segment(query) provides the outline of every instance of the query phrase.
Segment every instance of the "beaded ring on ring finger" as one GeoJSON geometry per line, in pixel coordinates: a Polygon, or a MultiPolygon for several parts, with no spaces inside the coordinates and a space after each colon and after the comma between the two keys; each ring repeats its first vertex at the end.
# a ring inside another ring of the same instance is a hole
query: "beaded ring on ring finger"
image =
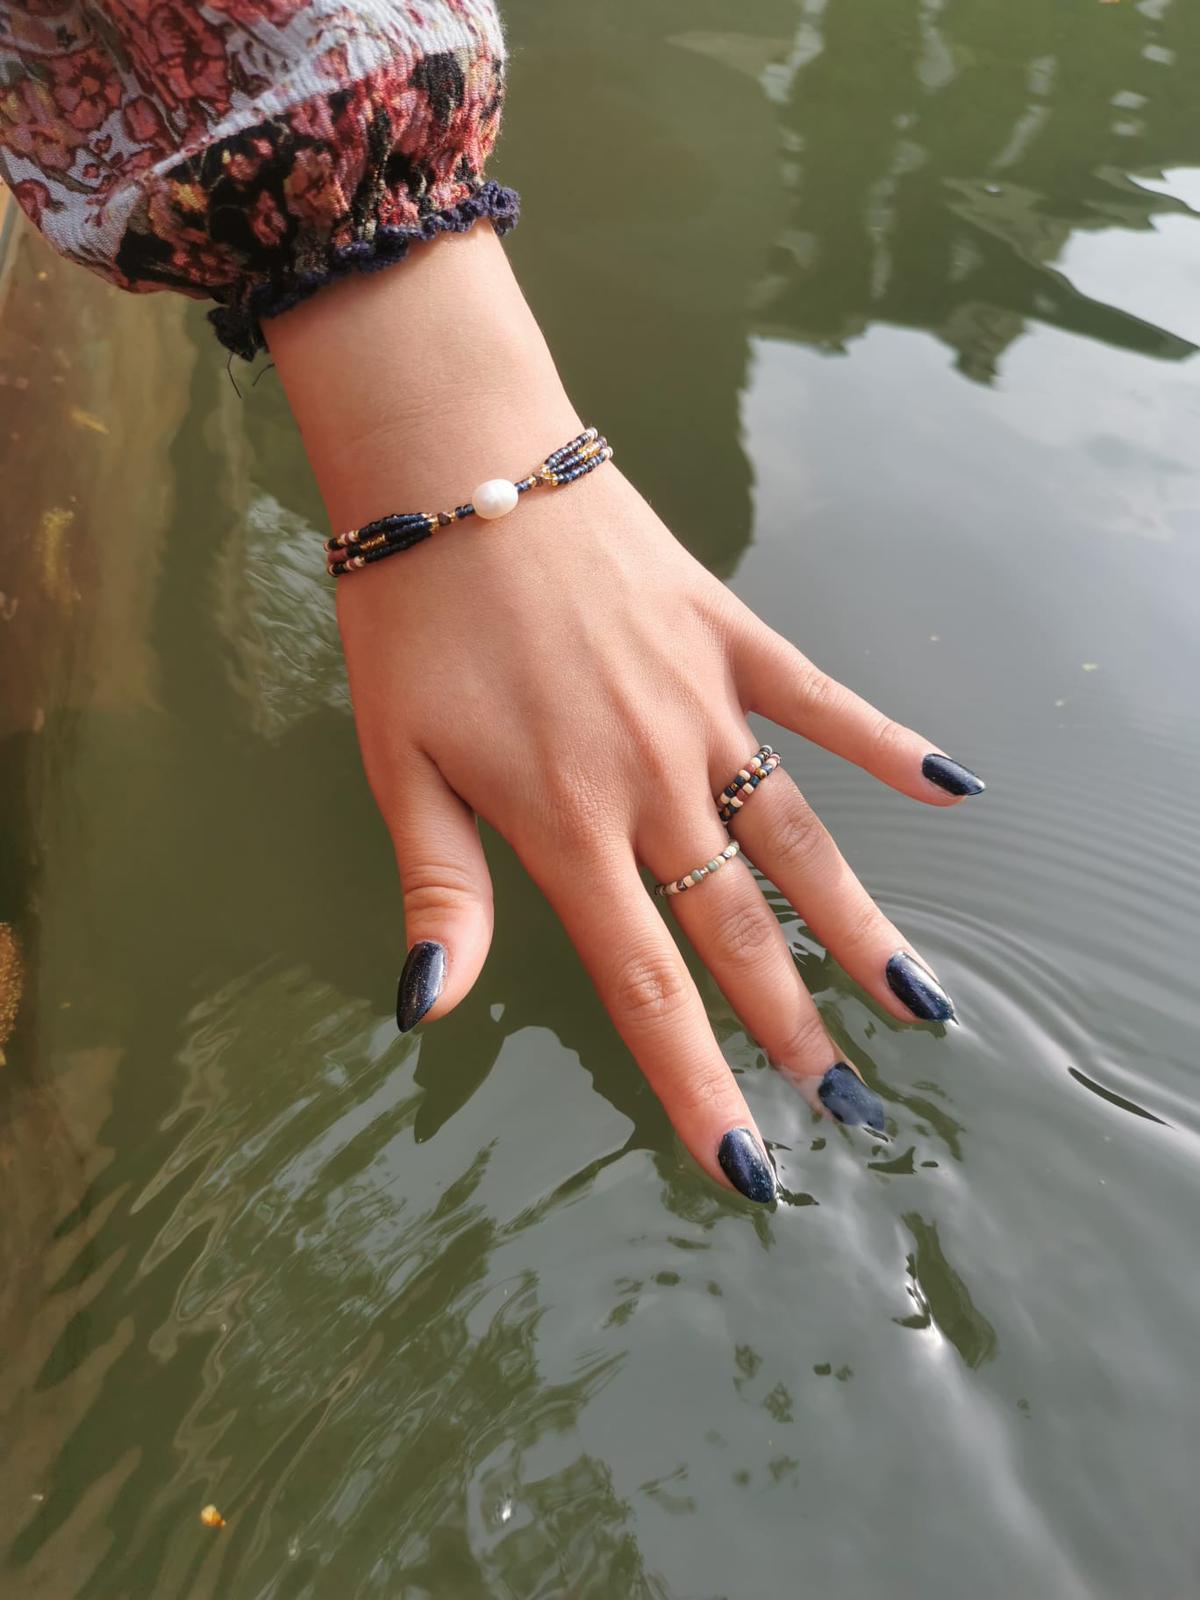
{"type": "Polygon", "coordinates": [[[695,887],[709,876],[717,872],[740,853],[741,845],[733,839],[722,851],[702,865],[693,869],[681,878],[668,882],[656,884],[654,892],[661,897],[672,897],[695,887]]]}

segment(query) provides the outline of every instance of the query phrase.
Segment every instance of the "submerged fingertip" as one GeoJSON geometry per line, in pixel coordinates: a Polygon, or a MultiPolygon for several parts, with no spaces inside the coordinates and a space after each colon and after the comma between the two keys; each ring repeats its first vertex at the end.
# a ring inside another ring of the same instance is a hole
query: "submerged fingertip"
{"type": "Polygon", "coordinates": [[[828,1069],[818,1086],[817,1095],[825,1109],[839,1122],[850,1126],[864,1125],[879,1133],[885,1131],[886,1125],[885,1109],[882,1100],[846,1062],[838,1062],[828,1069]]]}

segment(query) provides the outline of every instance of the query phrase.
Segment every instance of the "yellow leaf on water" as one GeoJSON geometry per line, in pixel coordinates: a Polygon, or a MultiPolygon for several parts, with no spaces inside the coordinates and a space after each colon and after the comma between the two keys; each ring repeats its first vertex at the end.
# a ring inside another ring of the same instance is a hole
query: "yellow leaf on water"
{"type": "Polygon", "coordinates": [[[0,1064],[4,1063],[4,1048],[15,1024],[23,989],[23,964],[20,946],[16,933],[9,924],[0,923],[0,1064]]]}
{"type": "Polygon", "coordinates": [[[52,598],[67,604],[73,602],[76,596],[70,577],[66,543],[66,535],[74,520],[74,510],[53,506],[43,513],[36,537],[36,544],[41,560],[43,589],[52,598]]]}
{"type": "Polygon", "coordinates": [[[102,435],[109,435],[109,428],[101,419],[79,407],[71,407],[69,414],[70,420],[77,426],[102,435]]]}

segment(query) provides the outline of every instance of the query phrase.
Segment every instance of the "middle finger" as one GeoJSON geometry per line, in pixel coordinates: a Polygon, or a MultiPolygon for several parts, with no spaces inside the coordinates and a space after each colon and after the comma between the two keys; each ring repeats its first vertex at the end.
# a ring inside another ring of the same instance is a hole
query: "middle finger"
{"type": "Polygon", "coordinates": [[[782,768],[758,788],[732,821],[731,830],[749,857],[780,890],[842,967],[899,1020],[955,1021],[954,1005],[928,966],[910,947],[894,924],[881,912],[795,784],[782,768]]]}

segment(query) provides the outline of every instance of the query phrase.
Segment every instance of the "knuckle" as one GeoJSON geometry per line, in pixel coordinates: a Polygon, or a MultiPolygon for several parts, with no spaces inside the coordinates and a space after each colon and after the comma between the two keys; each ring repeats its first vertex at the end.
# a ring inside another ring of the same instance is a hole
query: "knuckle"
{"type": "Polygon", "coordinates": [[[774,1063],[781,1065],[796,1065],[822,1062],[831,1054],[832,1046],[823,1024],[816,1012],[807,1012],[794,1019],[770,1053],[774,1063]]]}
{"type": "Polygon", "coordinates": [[[881,931],[887,927],[886,920],[875,904],[864,891],[856,890],[851,901],[845,920],[841,941],[847,948],[858,950],[878,942],[881,931]]]}
{"type": "Polygon", "coordinates": [[[646,952],[634,952],[619,965],[614,976],[612,988],[614,1004],[622,1018],[643,1026],[659,1024],[673,1019],[687,1003],[687,980],[683,970],[670,961],[646,952]]]}
{"type": "Polygon", "coordinates": [[[798,691],[802,706],[807,715],[820,717],[835,716],[843,708],[847,692],[843,686],[810,662],[806,662],[799,675],[798,691]]]}
{"type": "Polygon", "coordinates": [[[677,784],[678,755],[675,748],[663,740],[661,722],[657,723],[634,712],[629,717],[627,727],[628,750],[640,785],[646,785],[656,790],[677,784]]]}
{"type": "Polygon", "coordinates": [[[889,763],[892,759],[902,754],[907,738],[908,730],[896,722],[880,713],[872,728],[869,738],[870,749],[875,760],[883,764],[889,763]]]}
{"type": "Polygon", "coordinates": [[[820,858],[824,849],[826,837],[824,828],[805,801],[798,799],[777,819],[771,843],[773,850],[785,868],[803,874],[812,868],[820,858]]]}
{"type": "Polygon", "coordinates": [[[740,904],[722,916],[714,931],[714,940],[719,958],[727,964],[752,965],[776,938],[778,925],[765,901],[759,895],[760,905],[740,904]]]}
{"type": "Polygon", "coordinates": [[[481,897],[477,883],[461,868],[447,864],[422,863],[403,867],[401,874],[406,914],[420,916],[435,912],[452,912],[479,905],[481,897]]]}
{"type": "Polygon", "coordinates": [[[379,810],[386,820],[392,819],[401,809],[400,798],[403,794],[405,778],[409,768],[409,759],[406,753],[386,741],[359,739],[365,775],[379,810]]]}
{"type": "Polygon", "coordinates": [[[604,790],[591,774],[579,769],[557,767],[551,762],[545,777],[544,821],[554,836],[572,855],[591,855],[598,837],[606,832],[608,801],[604,790]]]}
{"type": "Polygon", "coordinates": [[[674,1114],[682,1115],[690,1121],[701,1122],[728,1111],[730,1082],[725,1073],[718,1074],[708,1069],[698,1069],[689,1073],[671,1088],[671,1108],[674,1114]]]}

